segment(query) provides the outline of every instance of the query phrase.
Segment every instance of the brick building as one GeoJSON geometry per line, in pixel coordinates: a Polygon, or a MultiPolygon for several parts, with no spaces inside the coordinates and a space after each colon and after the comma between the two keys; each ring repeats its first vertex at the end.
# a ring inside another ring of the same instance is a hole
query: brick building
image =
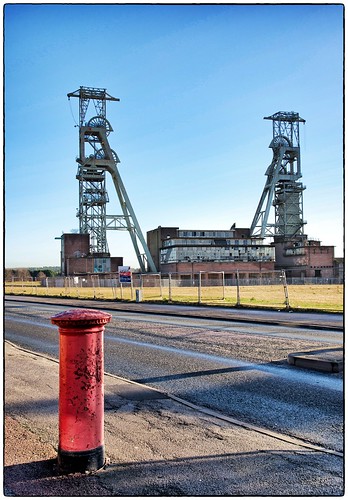
{"type": "Polygon", "coordinates": [[[208,272],[215,273],[224,272],[227,278],[234,278],[238,270],[245,278],[250,274],[263,272],[274,271],[275,265],[275,248],[271,245],[265,245],[263,238],[251,238],[249,228],[232,228],[228,230],[181,230],[177,227],[159,227],[147,233],[147,244],[158,270],[162,273],[177,273],[181,275],[192,275],[199,272],[208,272]]]}
{"type": "Polygon", "coordinates": [[[100,273],[118,272],[118,267],[123,265],[123,257],[111,257],[109,253],[98,254],[98,253],[90,254],[90,238],[89,234],[70,233],[66,233],[61,236],[61,271],[62,275],[67,276],[100,273]]]}
{"type": "Polygon", "coordinates": [[[147,243],[151,254],[158,270],[163,273],[193,274],[200,272],[224,272],[227,277],[235,277],[237,270],[246,278],[255,273],[266,272],[285,269],[288,278],[327,278],[342,277],[342,263],[337,262],[334,257],[334,246],[322,246],[319,240],[308,239],[305,234],[293,239],[276,238],[272,244],[266,244],[264,239],[250,236],[250,229],[232,227],[229,231],[215,230],[181,230],[177,227],[159,227],[147,233],[147,243]]]}
{"type": "Polygon", "coordinates": [[[334,246],[322,246],[320,241],[308,238],[304,235],[297,238],[285,241],[275,239],[274,243],[276,259],[276,269],[284,269],[288,277],[298,277],[333,278],[336,274],[336,267],[334,264],[334,246]]]}

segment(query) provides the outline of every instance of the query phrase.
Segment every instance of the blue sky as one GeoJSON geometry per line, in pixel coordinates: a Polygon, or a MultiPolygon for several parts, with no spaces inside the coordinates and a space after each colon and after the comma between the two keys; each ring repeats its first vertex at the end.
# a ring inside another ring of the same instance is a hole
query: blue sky
{"type": "MultiPolygon", "coordinates": [[[[119,170],[143,232],[162,226],[175,226],[184,229],[229,229],[234,221],[238,227],[250,227],[266,179],[265,172],[272,159],[272,150],[268,147],[272,137],[272,123],[262,118],[278,111],[297,111],[307,122],[300,127],[303,183],[307,188],[304,193],[305,234],[336,247],[335,256],[343,256],[343,7],[339,5],[184,5],[6,4],[4,21],[5,39],[5,267],[18,267],[59,265],[60,242],[53,238],[77,228],[78,182],[75,177],[77,169],[78,133],[74,120],[78,121],[78,99],[68,100],[66,94],[84,86],[105,88],[121,102],[108,103],[107,116],[114,129],[108,140],[121,160],[119,170]]],[[[108,239],[111,255],[124,257],[124,263],[135,267],[137,263],[128,232],[108,231],[108,239]]],[[[122,213],[110,178],[106,181],[110,199],[107,210],[112,215],[122,213]]]]}

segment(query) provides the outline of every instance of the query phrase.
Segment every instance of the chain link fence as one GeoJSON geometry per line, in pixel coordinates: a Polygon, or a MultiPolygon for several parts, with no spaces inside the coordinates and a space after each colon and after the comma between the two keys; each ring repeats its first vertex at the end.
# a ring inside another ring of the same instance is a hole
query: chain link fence
{"type": "Polygon", "coordinates": [[[133,274],[130,283],[124,283],[118,273],[106,275],[93,275],[45,278],[40,281],[19,282],[14,280],[5,284],[5,294],[14,294],[44,296],[135,301],[154,301],[172,303],[218,305],[268,307],[287,309],[294,307],[309,308],[329,310],[341,310],[343,306],[343,287],[337,278],[288,278],[283,270],[263,273],[241,273],[237,272],[234,278],[226,278],[224,272],[202,272],[186,275],[173,273],[164,275],[159,273],[143,274],[133,274]]]}

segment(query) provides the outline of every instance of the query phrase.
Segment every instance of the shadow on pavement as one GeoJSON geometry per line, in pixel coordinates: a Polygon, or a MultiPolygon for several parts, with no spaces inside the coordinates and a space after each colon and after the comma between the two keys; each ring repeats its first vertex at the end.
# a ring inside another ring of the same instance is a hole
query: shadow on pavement
{"type": "Polygon", "coordinates": [[[10,496],[161,496],[204,495],[283,495],[323,494],[342,495],[342,481],[337,471],[332,470],[332,476],[337,475],[336,480],[332,480],[330,486],[323,486],[320,481],[321,469],[327,459],[323,454],[315,454],[311,452],[295,452],[288,450],[267,450],[199,456],[194,456],[163,460],[113,463],[93,474],[80,474],[58,475],[55,459],[46,460],[9,466],[4,468],[4,481],[5,495],[10,496]],[[291,483],[291,492],[287,487],[291,483]]]}
{"type": "Polygon", "coordinates": [[[176,380],[190,378],[205,376],[220,374],[242,371],[251,370],[255,370],[255,364],[250,366],[229,367],[220,369],[202,370],[198,371],[175,374],[166,375],[158,377],[151,377],[133,380],[138,383],[144,384],[156,382],[160,382],[172,380],[176,380]]]}
{"type": "Polygon", "coordinates": [[[99,479],[97,475],[72,474],[70,475],[59,475],[57,465],[57,459],[45,460],[13,465],[4,467],[4,492],[5,496],[107,496],[110,492],[99,483],[99,479]]]}
{"type": "MultiPolygon", "coordinates": [[[[320,469],[328,465],[327,458],[324,454],[315,454],[311,452],[294,452],[290,450],[256,450],[256,451],[185,457],[166,460],[145,461],[137,463],[115,463],[108,466],[100,474],[101,482],[110,490],[114,496],[126,495],[135,496],[181,496],[185,495],[196,496],[259,495],[302,495],[312,493],[338,494],[342,493],[342,482],[339,472],[339,460],[336,480],[332,481],[330,486],[322,487],[320,479],[321,475],[320,469]],[[291,491],[288,490],[291,483],[291,491]]],[[[331,475],[336,476],[333,469],[331,475]]]]}

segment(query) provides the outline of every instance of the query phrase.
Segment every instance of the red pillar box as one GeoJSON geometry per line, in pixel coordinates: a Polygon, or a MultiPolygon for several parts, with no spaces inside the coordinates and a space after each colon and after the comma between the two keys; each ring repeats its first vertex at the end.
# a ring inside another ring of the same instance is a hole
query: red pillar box
{"type": "Polygon", "coordinates": [[[59,436],[58,459],[59,469],[63,472],[86,472],[98,470],[104,465],[105,460],[104,437],[104,369],[103,334],[105,326],[111,319],[112,315],[100,311],[89,309],[74,309],[57,314],[50,319],[53,324],[58,325],[60,337],[59,368],[59,436]]]}

